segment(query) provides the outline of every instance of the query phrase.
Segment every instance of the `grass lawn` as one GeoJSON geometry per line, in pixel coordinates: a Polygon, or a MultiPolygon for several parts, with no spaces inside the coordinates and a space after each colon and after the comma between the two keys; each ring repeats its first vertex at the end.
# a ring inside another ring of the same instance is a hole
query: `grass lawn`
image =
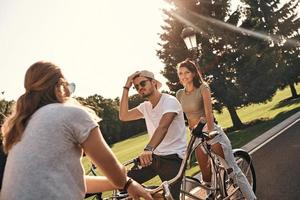
{"type": "MultiPolygon", "coordinates": [[[[291,100],[287,100],[291,95],[289,87],[284,89],[285,90],[278,91],[271,101],[266,103],[252,105],[238,109],[237,112],[242,122],[249,125],[248,127],[243,129],[228,133],[230,139],[234,148],[240,147],[247,143],[259,135],[263,133],[293,114],[300,111],[300,98],[291,100]]],[[[148,140],[148,136],[145,132],[138,135],[113,145],[112,148],[113,151],[121,162],[124,162],[128,160],[138,156],[145,146],[148,140]]],[[[231,118],[227,110],[224,110],[222,114],[215,114],[216,119],[222,127],[226,129],[232,126],[231,118]]],[[[159,178],[155,178],[146,183],[150,185],[153,184],[159,184],[159,178]]],[[[188,171],[188,174],[192,174],[199,169],[198,167],[194,167],[188,171]]],[[[88,167],[88,163],[85,158],[83,162],[86,168],[88,167]]],[[[296,88],[299,94],[300,92],[300,84],[296,88]]]]}

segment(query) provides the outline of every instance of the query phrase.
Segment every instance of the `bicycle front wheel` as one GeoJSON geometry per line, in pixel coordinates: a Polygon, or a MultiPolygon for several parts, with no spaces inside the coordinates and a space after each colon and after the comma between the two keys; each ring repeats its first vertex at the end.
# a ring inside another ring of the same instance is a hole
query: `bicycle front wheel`
{"type": "MultiPolygon", "coordinates": [[[[255,194],[256,188],[256,177],[254,168],[251,157],[246,151],[239,149],[235,149],[234,151],[233,149],[234,156],[237,164],[246,177],[254,192],[255,194]]],[[[230,196],[235,190],[236,187],[233,185],[232,181],[230,181],[227,175],[227,173],[225,173],[224,176],[224,184],[226,193],[230,196]]],[[[231,199],[240,199],[242,196],[240,190],[237,190],[231,199]]]]}

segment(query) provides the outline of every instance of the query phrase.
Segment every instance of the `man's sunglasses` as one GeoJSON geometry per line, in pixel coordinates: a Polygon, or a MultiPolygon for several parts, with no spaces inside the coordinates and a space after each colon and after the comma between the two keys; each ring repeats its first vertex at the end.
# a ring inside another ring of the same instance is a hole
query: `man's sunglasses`
{"type": "Polygon", "coordinates": [[[139,83],[135,85],[134,84],[134,88],[138,91],[140,87],[144,88],[146,86],[146,82],[151,80],[144,80],[139,83]]]}

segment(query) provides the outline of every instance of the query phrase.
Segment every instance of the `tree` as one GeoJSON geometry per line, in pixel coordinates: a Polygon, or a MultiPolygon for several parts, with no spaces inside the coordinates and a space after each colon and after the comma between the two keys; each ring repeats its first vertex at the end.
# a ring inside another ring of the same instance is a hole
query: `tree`
{"type": "Polygon", "coordinates": [[[254,103],[261,103],[271,99],[279,86],[279,83],[282,77],[279,69],[283,66],[282,56],[279,56],[278,45],[274,45],[275,40],[266,39],[273,35],[279,23],[284,17],[278,15],[275,20],[267,22],[266,16],[276,17],[272,14],[278,8],[278,1],[272,2],[267,0],[268,7],[264,7],[265,13],[261,12],[262,1],[255,1],[245,0],[246,6],[239,8],[231,14],[228,9],[229,1],[197,1],[169,0],[176,7],[170,11],[166,11],[168,17],[165,21],[167,25],[163,26],[164,33],[161,34],[161,40],[165,43],[161,43],[162,49],[158,51],[158,55],[166,65],[163,75],[169,80],[170,90],[175,92],[179,87],[175,65],[187,56],[182,39],[180,37],[180,32],[185,24],[191,25],[196,28],[198,41],[202,44],[202,57],[199,63],[206,75],[209,79],[215,101],[214,106],[215,110],[221,111],[223,107],[227,108],[230,114],[234,128],[241,128],[243,125],[236,112],[237,108],[254,103]],[[262,32],[268,30],[263,37],[258,37],[258,32],[262,32]],[[244,31],[246,29],[252,31],[252,35],[244,31]],[[245,29],[236,29],[239,26],[245,29]]]}
{"type": "Polygon", "coordinates": [[[185,21],[192,24],[198,28],[197,39],[202,43],[202,58],[199,66],[204,66],[201,71],[206,71],[206,75],[212,75],[210,80],[213,93],[213,97],[217,100],[213,107],[219,111],[221,111],[223,106],[227,107],[230,113],[235,128],[242,127],[242,123],[236,112],[237,103],[232,104],[233,99],[238,101],[240,98],[235,98],[238,91],[239,91],[232,82],[234,75],[231,65],[226,65],[224,54],[231,49],[224,36],[226,31],[223,27],[217,27],[208,20],[199,20],[199,16],[203,19],[207,19],[207,17],[227,22],[233,24],[237,24],[238,20],[238,14],[237,12],[229,16],[229,1],[221,1],[218,3],[214,3],[214,1],[207,1],[203,4],[195,1],[179,1],[169,1],[175,4],[175,9],[166,12],[168,17],[165,21],[167,25],[163,26],[164,33],[161,34],[161,40],[165,43],[161,43],[162,49],[157,52],[158,56],[166,65],[163,74],[169,81],[169,86],[171,91],[176,92],[181,87],[178,83],[176,68],[176,64],[188,57],[188,53],[180,36],[185,21]],[[182,18],[185,20],[180,20],[182,18]]]}
{"type": "Polygon", "coordinates": [[[102,119],[99,123],[102,134],[108,144],[112,144],[120,140],[121,138],[120,132],[121,128],[121,123],[118,118],[118,107],[117,103],[113,100],[104,98],[100,95],[94,94],[96,95],[89,96],[85,99],[80,97],[77,98],[82,104],[94,110],[97,115],[102,119]]]}
{"type": "Polygon", "coordinates": [[[0,125],[2,125],[6,117],[10,115],[11,113],[12,107],[15,102],[11,100],[12,101],[8,101],[4,99],[0,99],[0,125]]]}
{"type": "MultiPolygon", "coordinates": [[[[256,31],[263,31],[267,33],[271,38],[270,42],[269,47],[274,49],[275,53],[274,58],[275,62],[275,66],[281,74],[278,80],[281,88],[288,86],[290,87],[293,98],[297,97],[297,93],[294,84],[298,82],[300,73],[299,67],[300,51],[300,20],[298,16],[299,0],[290,0],[281,5],[282,2],[278,0],[268,0],[260,1],[242,0],[249,7],[245,7],[244,10],[248,19],[255,19],[257,22],[255,28],[256,31]]],[[[246,25],[250,20],[246,20],[245,23],[246,25]]]]}
{"type": "MultiPolygon", "coordinates": [[[[98,116],[102,118],[102,119],[99,123],[101,131],[106,141],[110,145],[114,143],[130,137],[138,133],[145,131],[146,129],[145,121],[143,119],[127,122],[123,122],[119,120],[119,105],[120,101],[118,97],[113,100],[104,98],[100,95],[95,94],[86,98],[78,97],[76,98],[79,102],[95,111],[98,116]]],[[[138,105],[145,100],[138,95],[134,95],[129,97],[129,108],[132,108],[138,105]]]]}

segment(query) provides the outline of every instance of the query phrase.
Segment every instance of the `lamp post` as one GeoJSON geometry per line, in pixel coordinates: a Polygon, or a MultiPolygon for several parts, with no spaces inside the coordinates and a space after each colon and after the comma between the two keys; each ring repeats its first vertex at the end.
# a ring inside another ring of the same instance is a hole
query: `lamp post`
{"type": "Polygon", "coordinates": [[[181,35],[182,39],[183,39],[188,50],[192,52],[193,58],[191,59],[193,59],[201,74],[202,74],[202,71],[199,66],[199,62],[201,54],[201,44],[202,43],[198,44],[197,43],[196,33],[192,27],[186,27],[182,30],[181,35]]]}

